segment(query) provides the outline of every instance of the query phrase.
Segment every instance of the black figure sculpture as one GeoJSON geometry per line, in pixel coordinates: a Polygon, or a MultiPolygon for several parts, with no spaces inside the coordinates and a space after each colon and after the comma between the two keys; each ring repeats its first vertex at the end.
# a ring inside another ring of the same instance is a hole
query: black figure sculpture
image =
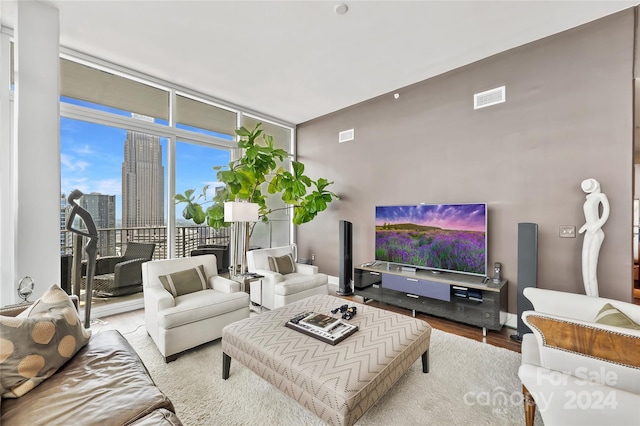
{"type": "Polygon", "coordinates": [[[85,248],[88,257],[87,261],[86,286],[85,293],[85,315],[84,328],[90,328],[90,316],[93,278],[94,278],[97,253],[98,234],[95,223],[91,215],[88,211],[77,204],[75,201],[84,195],[80,190],[76,189],[69,194],[67,201],[72,207],[72,209],[66,223],[66,230],[90,238],[85,248]],[[86,230],[74,229],[72,225],[75,219],[76,215],[80,217],[85,224],[86,230]]]}

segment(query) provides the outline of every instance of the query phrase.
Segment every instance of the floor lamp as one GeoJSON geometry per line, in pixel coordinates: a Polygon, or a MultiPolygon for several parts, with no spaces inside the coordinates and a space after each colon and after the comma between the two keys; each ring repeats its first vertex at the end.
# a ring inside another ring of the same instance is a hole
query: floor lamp
{"type": "Polygon", "coordinates": [[[224,218],[225,222],[233,223],[231,239],[231,266],[232,264],[231,274],[236,276],[245,274],[246,270],[245,261],[246,257],[246,253],[249,247],[249,222],[257,222],[259,219],[259,205],[255,203],[243,202],[224,202],[224,218]],[[237,270],[237,256],[241,257],[240,271],[237,270]]]}

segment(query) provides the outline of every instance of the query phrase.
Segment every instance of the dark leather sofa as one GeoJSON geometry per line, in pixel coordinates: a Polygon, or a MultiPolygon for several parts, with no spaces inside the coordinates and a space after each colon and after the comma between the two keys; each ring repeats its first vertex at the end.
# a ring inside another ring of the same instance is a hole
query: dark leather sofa
{"type": "Polygon", "coordinates": [[[168,425],[178,426],[182,424],[176,415],[173,405],[163,392],[155,385],[146,368],[134,350],[123,336],[114,329],[93,335],[84,347],[52,376],[20,398],[2,400],[0,422],[3,426],[72,425],[168,425]]]}

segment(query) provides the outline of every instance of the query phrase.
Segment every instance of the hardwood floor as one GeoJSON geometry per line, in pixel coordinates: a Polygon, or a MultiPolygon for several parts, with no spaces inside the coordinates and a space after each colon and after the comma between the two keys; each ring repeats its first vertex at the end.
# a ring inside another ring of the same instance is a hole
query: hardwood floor
{"type": "MultiPolygon", "coordinates": [[[[499,331],[493,331],[489,330],[486,337],[483,337],[482,328],[472,326],[441,318],[417,312],[416,317],[429,323],[433,328],[510,350],[520,353],[520,343],[513,341],[510,337],[516,331],[508,327],[504,327],[499,331]]],[[[144,309],[139,309],[134,311],[105,317],[92,322],[91,327],[94,333],[109,329],[117,329],[123,334],[131,333],[141,327],[144,327],[144,309]]],[[[374,301],[369,301],[368,305],[377,307],[405,315],[412,316],[412,311],[374,301]]],[[[349,301],[361,302],[360,297],[350,296],[337,296],[334,291],[329,293],[335,296],[341,297],[349,301]]]]}

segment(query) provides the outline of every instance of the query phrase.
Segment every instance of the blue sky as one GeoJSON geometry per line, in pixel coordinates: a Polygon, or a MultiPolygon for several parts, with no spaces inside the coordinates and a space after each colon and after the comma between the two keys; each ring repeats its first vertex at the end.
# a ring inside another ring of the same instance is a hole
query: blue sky
{"type": "MultiPolygon", "coordinates": [[[[122,200],[121,195],[122,165],[124,157],[124,142],[126,138],[126,130],[88,122],[61,117],[61,191],[67,195],[74,189],[78,189],[85,193],[97,192],[106,195],[116,195],[116,221],[121,219],[122,200]]],[[[196,189],[197,194],[205,184],[216,185],[216,174],[212,167],[218,165],[229,165],[229,151],[201,146],[178,141],[176,148],[176,191],[182,193],[187,189],[196,189]]],[[[165,168],[165,190],[167,174],[167,138],[161,138],[163,161],[165,168]]],[[[99,109],[130,117],[130,113],[103,107],[99,109]]],[[[181,218],[182,205],[176,208],[178,218],[181,218]]],[[[77,101],[71,101],[75,104],[84,104],[77,101]]]]}

